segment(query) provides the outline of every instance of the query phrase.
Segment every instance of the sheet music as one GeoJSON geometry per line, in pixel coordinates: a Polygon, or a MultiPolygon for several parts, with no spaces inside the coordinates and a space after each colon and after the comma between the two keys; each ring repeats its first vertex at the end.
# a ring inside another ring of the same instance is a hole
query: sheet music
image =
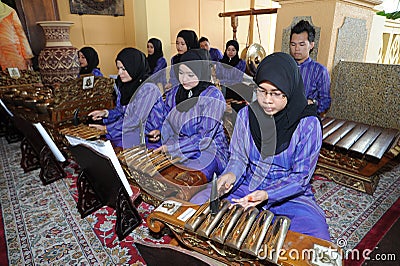
{"type": "Polygon", "coordinates": [[[117,173],[129,196],[133,196],[133,192],[130,186],[125,174],[117,157],[110,141],[108,140],[104,142],[99,140],[95,141],[90,141],[80,138],[72,136],[66,135],[65,136],[71,145],[74,146],[81,144],[85,145],[89,147],[110,159],[117,173]]]}
{"type": "Polygon", "coordinates": [[[11,111],[7,108],[3,101],[0,99],[0,104],[7,113],[12,117],[14,116],[11,111]]]}
{"type": "Polygon", "coordinates": [[[56,158],[59,162],[63,162],[67,160],[65,158],[63,155],[56,145],[53,140],[44,128],[41,123],[33,123],[33,124],[37,129],[52,152],[56,158]]]}

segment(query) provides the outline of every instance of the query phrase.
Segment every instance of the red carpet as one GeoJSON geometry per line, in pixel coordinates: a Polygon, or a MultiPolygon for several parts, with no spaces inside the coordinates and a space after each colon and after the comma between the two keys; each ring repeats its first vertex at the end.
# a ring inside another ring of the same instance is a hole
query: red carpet
{"type": "MultiPolygon", "coordinates": [[[[105,205],[99,210],[95,212],[86,218],[92,221],[93,230],[103,245],[112,250],[125,250],[125,262],[130,265],[140,262],[142,263],[146,263],[139,253],[134,243],[140,240],[146,242],[165,244],[169,243],[171,239],[170,237],[166,235],[159,239],[149,239],[147,233],[141,233],[145,230],[148,231],[146,223],[146,218],[150,213],[153,207],[143,201],[138,207],[139,212],[143,219],[142,225],[124,239],[119,242],[114,226],[116,218],[116,213],[114,209],[105,205]]],[[[74,181],[70,183],[70,192],[77,203],[78,199],[77,182],[79,167],[75,162],[71,160],[69,165],[64,169],[68,169],[66,177],[64,181],[69,178],[74,181]]]]}
{"type": "Polygon", "coordinates": [[[3,220],[2,213],[1,204],[0,207],[0,265],[4,265],[2,266],[8,265],[7,247],[5,237],[5,233],[3,220]]]}
{"type": "MultiPolygon", "coordinates": [[[[20,166],[20,144],[8,144],[0,137],[0,196],[0,265],[24,265],[28,264],[45,265],[119,265],[136,264],[141,265],[145,263],[135,245],[139,240],[153,243],[164,244],[170,241],[169,237],[155,238],[150,235],[145,223],[138,227],[124,241],[119,241],[114,233],[115,213],[110,207],[104,207],[82,220],[76,208],[77,192],[76,187],[77,165],[73,163],[66,167],[67,177],[44,187],[38,177],[39,171],[24,173],[20,166]],[[7,243],[5,239],[5,232],[7,236],[7,243]],[[3,227],[4,221],[8,224],[3,227]]],[[[398,162],[381,174],[379,185],[373,196],[341,186],[322,178],[316,178],[312,185],[316,194],[316,199],[326,213],[333,241],[346,240],[345,250],[372,250],[388,231],[400,215],[400,166],[398,162]]],[[[143,202],[138,209],[144,219],[154,208],[143,202]]],[[[363,260],[346,260],[346,265],[361,265],[363,260]]]]}
{"type": "Polygon", "coordinates": [[[349,253],[345,262],[345,265],[354,266],[362,265],[365,260],[361,253],[367,249],[373,251],[378,244],[390,229],[393,225],[400,217],[400,197],[388,210],[381,218],[371,229],[368,233],[359,243],[354,249],[355,250],[359,251],[359,256],[353,255],[349,253]]]}

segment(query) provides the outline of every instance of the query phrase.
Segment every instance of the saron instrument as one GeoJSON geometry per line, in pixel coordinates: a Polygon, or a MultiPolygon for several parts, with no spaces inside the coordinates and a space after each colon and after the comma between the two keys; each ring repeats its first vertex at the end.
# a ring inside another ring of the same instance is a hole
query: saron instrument
{"type": "Polygon", "coordinates": [[[245,209],[237,204],[233,205],[225,199],[220,202],[218,214],[213,215],[210,210],[209,201],[201,206],[177,199],[169,199],[164,202],[147,217],[147,223],[150,230],[159,233],[164,226],[168,227],[182,244],[190,249],[194,250],[212,258],[231,265],[342,265],[343,258],[341,249],[333,243],[320,239],[295,232],[289,230],[290,224],[290,219],[284,216],[274,217],[273,213],[268,210],[259,211],[255,206],[245,209]]]}

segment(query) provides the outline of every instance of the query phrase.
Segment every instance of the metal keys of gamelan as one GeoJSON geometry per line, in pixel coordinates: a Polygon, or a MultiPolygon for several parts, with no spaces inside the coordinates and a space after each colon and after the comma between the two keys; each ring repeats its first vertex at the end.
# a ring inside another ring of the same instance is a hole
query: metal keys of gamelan
{"type": "Polygon", "coordinates": [[[259,253],[259,257],[268,259],[276,263],[278,262],[279,254],[282,247],[288,231],[290,224],[290,219],[284,216],[278,216],[275,220],[271,230],[269,232],[264,243],[264,251],[259,253]]]}
{"type": "Polygon", "coordinates": [[[239,250],[241,250],[242,245],[252,227],[253,222],[256,220],[257,216],[259,213],[258,209],[255,207],[250,207],[243,213],[233,229],[230,233],[225,241],[225,245],[233,248],[239,250]]]}
{"type": "Polygon", "coordinates": [[[211,215],[211,213],[209,213],[204,221],[199,227],[196,231],[196,233],[200,236],[207,238],[209,238],[210,234],[218,224],[224,215],[229,209],[230,203],[226,200],[222,200],[220,204],[219,211],[216,215],[211,215]]]}
{"type": "Polygon", "coordinates": [[[244,208],[240,205],[236,204],[238,205],[233,205],[225,214],[218,225],[210,235],[210,239],[217,242],[221,244],[224,244],[225,240],[243,213],[244,208]]]}
{"type": "Polygon", "coordinates": [[[219,203],[219,211],[214,215],[211,214],[209,203],[203,204],[187,222],[185,225],[185,230],[207,239],[221,247],[220,245],[251,255],[261,260],[267,260],[271,262],[277,263],[280,249],[282,248],[290,225],[290,219],[284,216],[274,217],[273,213],[268,210],[264,210],[260,214],[257,208],[251,207],[245,210],[242,206],[236,204],[232,206],[230,202],[225,199],[219,203]]]}
{"type": "Polygon", "coordinates": [[[251,229],[241,248],[241,251],[254,256],[258,257],[261,248],[263,243],[269,227],[273,219],[274,215],[271,211],[267,210],[263,210],[259,215],[256,221],[252,225],[251,229]]]}

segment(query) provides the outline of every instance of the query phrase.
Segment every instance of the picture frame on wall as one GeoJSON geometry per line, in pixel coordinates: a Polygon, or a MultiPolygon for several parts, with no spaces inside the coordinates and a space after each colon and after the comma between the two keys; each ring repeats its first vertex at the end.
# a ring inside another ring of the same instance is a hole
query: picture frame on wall
{"type": "Polygon", "coordinates": [[[69,0],[70,4],[70,10],[71,14],[88,15],[99,15],[120,16],[124,16],[124,0],[69,0]]]}

